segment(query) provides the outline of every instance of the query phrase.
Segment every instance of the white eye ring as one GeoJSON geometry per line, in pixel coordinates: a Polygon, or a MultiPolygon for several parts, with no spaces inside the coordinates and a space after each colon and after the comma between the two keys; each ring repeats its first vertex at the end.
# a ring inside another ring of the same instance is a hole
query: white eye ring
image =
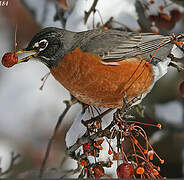
{"type": "Polygon", "coordinates": [[[40,41],[35,43],[33,47],[33,48],[37,47],[35,48],[39,48],[39,52],[40,51],[43,51],[48,45],[48,41],[45,39],[44,39],[40,41]],[[40,49],[39,47],[41,43],[45,43],[45,46],[41,48],[40,49]]]}
{"type": "Polygon", "coordinates": [[[39,43],[39,47],[41,43],[45,43],[45,46],[44,47],[39,49],[39,51],[43,51],[48,45],[48,41],[45,39],[41,40],[39,43]]]}

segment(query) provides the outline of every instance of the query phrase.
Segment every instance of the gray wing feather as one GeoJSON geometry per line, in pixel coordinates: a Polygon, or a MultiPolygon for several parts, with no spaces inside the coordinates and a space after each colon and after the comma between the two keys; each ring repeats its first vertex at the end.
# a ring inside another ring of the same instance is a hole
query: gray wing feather
{"type": "Polygon", "coordinates": [[[100,56],[103,61],[118,61],[139,55],[143,54],[147,54],[148,55],[153,53],[158,47],[161,48],[164,46],[169,46],[169,50],[170,52],[172,46],[170,42],[170,37],[168,36],[157,35],[150,33],[144,33],[128,32],[113,30],[94,30],[90,31],[86,31],[85,33],[80,40],[80,45],[81,49],[85,52],[89,52],[94,53],[100,56]]]}

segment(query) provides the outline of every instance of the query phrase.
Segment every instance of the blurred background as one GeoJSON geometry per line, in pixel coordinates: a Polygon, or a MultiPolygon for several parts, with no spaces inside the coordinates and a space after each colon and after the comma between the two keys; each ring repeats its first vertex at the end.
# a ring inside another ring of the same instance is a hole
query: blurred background
{"type": "MultiPolygon", "coordinates": [[[[82,31],[95,28],[109,28],[120,29],[128,31],[149,32],[164,34],[181,33],[184,28],[184,4],[182,0],[171,1],[165,0],[98,0],[95,7],[95,11],[91,13],[85,24],[85,14],[91,7],[95,0],[4,0],[0,2],[0,58],[7,52],[14,51],[15,38],[14,35],[17,24],[17,49],[25,47],[37,31],[43,28],[51,26],[63,28],[73,31],[82,31]]],[[[23,63],[8,69],[4,67],[0,63],[0,167],[3,177],[28,177],[33,176],[37,173],[43,158],[48,140],[60,115],[64,109],[65,105],[62,101],[70,99],[70,94],[50,75],[42,91],[39,89],[42,84],[41,78],[50,70],[41,63],[33,61],[29,61],[29,63],[23,63]]],[[[143,103],[145,110],[145,117],[139,117],[139,121],[150,122],[161,122],[163,129],[158,131],[147,129],[151,142],[161,157],[165,159],[165,163],[161,168],[162,170],[160,174],[169,178],[179,178],[184,177],[184,98],[182,96],[184,92],[180,90],[179,86],[184,80],[184,72],[178,73],[176,69],[170,67],[168,72],[154,87],[151,93],[144,99],[143,103]]],[[[65,135],[82,106],[76,103],[71,109],[63,121],[60,131],[52,148],[48,163],[47,163],[50,168],[58,167],[62,161],[61,172],[72,167],[72,160],[64,159],[64,152],[66,148],[65,141],[65,135]]],[[[61,174],[49,173],[46,177],[57,177],[61,174]]],[[[139,105],[137,108],[143,108],[139,105]]]]}

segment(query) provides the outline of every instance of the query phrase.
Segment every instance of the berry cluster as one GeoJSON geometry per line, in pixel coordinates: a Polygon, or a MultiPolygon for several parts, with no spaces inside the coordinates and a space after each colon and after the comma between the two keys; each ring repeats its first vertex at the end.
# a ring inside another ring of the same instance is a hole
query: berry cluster
{"type": "Polygon", "coordinates": [[[87,127],[87,131],[84,136],[89,137],[88,142],[83,144],[81,144],[82,150],[78,152],[75,158],[80,164],[83,168],[79,176],[81,178],[92,178],[111,177],[106,172],[106,168],[112,168],[116,174],[118,178],[161,178],[160,173],[159,175],[160,167],[153,164],[153,157],[156,156],[162,165],[164,163],[164,159],[163,161],[154,150],[148,140],[147,134],[144,130],[140,125],[149,126],[153,126],[161,129],[161,124],[155,124],[157,125],[143,123],[135,121],[128,119],[123,120],[117,111],[114,115],[114,118],[110,125],[103,130],[102,131],[101,124],[101,119],[99,118],[85,121],[85,126],[87,127]],[[107,156],[105,161],[101,160],[103,155],[107,156]],[[117,143],[112,145],[112,141],[117,143]],[[94,160],[90,161],[92,157],[94,160]]]}

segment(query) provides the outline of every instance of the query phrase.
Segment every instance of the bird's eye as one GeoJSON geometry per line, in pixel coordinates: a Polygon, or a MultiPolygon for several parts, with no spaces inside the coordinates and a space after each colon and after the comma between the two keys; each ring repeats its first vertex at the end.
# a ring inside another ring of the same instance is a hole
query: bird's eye
{"type": "Polygon", "coordinates": [[[48,41],[46,39],[42,39],[44,40],[39,41],[39,45],[40,51],[44,50],[47,46],[48,45],[48,41]]]}
{"type": "Polygon", "coordinates": [[[41,42],[40,44],[39,42],[39,47],[42,48],[44,48],[46,46],[46,42],[41,42]]]}

